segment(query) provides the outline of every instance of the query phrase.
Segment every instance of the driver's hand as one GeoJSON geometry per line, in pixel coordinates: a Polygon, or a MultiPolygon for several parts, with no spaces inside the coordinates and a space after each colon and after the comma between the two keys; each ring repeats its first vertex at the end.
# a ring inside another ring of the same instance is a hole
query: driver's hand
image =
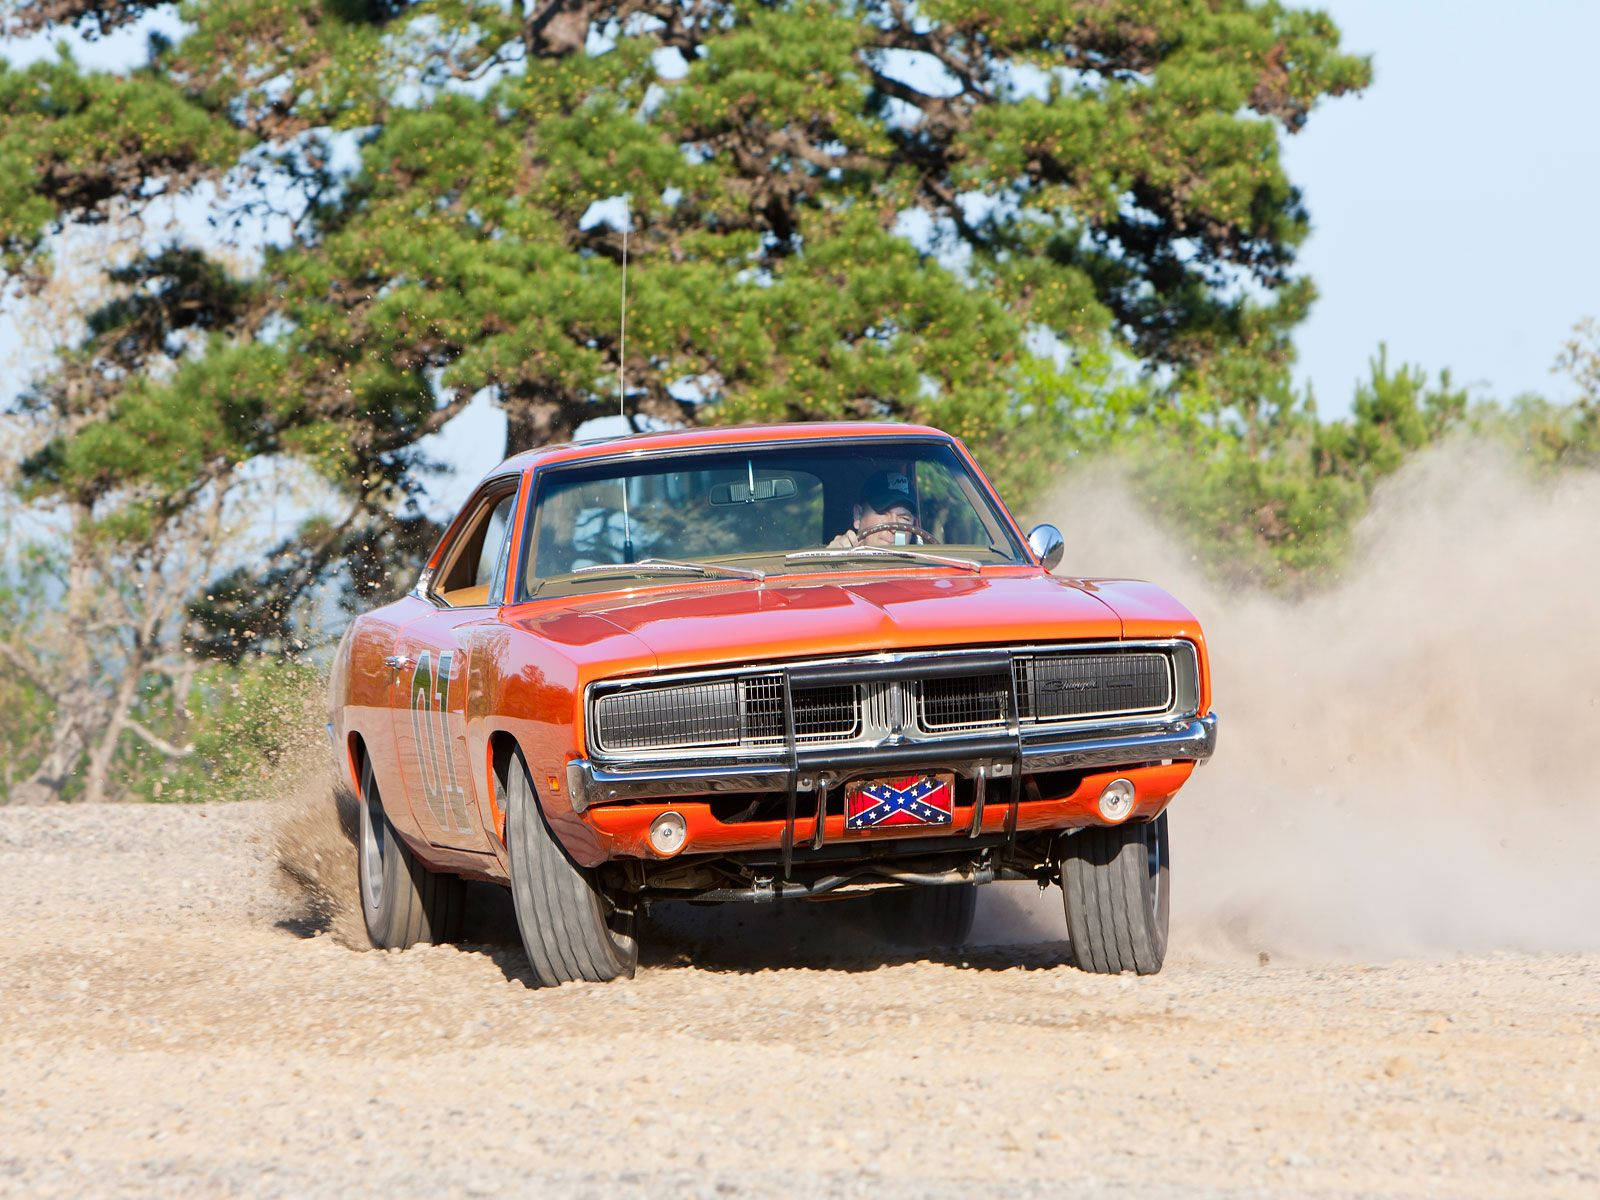
{"type": "Polygon", "coordinates": [[[862,544],[859,534],[854,528],[849,528],[837,535],[829,541],[826,548],[855,548],[862,544]]]}

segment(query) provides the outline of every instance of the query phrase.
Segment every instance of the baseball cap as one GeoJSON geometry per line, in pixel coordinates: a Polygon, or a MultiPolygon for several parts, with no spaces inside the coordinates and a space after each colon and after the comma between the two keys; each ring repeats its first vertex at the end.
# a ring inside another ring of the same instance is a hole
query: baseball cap
{"type": "Polygon", "coordinates": [[[907,472],[902,471],[884,470],[871,475],[863,486],[860,495],[861,502],[868,505],[876,512],[884,513],[896,506],[902,506],[912,510],[916,509],[907,472]]]}

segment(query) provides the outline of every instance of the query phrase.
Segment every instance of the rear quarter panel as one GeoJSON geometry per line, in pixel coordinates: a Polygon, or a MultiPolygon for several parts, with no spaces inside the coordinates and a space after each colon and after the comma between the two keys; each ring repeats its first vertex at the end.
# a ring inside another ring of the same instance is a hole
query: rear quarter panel
{"type": "Polygon", "coordinates": [[[372,764],[374,779],[390,821],[409,842],[420,842],[423,836],[412,817],[401,776],[391,710],[395,671],[383,660],[393,652],[400,629],[423,602],[411,597],[357,618],[344,635],[332,670],[332,718],[342,774],[356,792],[360,787],[359,747],[363,747],[372,764]]]}

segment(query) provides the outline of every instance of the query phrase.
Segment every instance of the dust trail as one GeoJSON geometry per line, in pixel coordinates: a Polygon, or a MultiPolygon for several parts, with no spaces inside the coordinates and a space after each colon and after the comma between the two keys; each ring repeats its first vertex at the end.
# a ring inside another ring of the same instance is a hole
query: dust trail
{"type": "Polygon", "coordinates": [[[350,948],[367,948],[368,943],[358,901],[356,844],[357,808],[354,793],[342,779],[324,733],[327,705],[327,679],[303,678],[298,686],[268,699],[260,717],[288,730],[280,744],[264,764],[261,775],[248,781],[244,796],[267,801],[268,839],[279,874],[278,883],[289,908],[287,925],[305,933],[324,932],[350,948]]]}
{"type": "Polygon", "coordinates": [[[1207,629],[1221,726],[1217,758],[1196,774],[1173,808],[1176,947],[1213,944],[1274,953],[1388,955],[1434,950],[1565,949],[1600,946],[1600,639],[1600,476],[1571,477],[1540,487],[1487,447],[1459,446],[1424,456],[1379,490],[1341,582],[1299,602],[1224,588],[1203,578],[1191,556],[1161,534],[1108,471],[1076,476],[1049,505],[1068,537],[1067,572],[1154,578],[1185,601],[1207,629]]]}
{"type": "Polygon", "coordinates": [[[324,771],[308,770],[285,778],[274,813],[273,848],[297,919],[309,929],[326,931],[339,943],[353,949],[366,949],[369,944],[357,902],[356,799],[348,787],[336,782],[331,767],[324,771]]]}

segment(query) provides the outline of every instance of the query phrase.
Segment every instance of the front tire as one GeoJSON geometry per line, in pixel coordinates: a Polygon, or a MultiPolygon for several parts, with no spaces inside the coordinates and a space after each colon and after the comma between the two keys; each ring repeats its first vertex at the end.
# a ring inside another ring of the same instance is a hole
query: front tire
{"type": "Polygon", "coordinates": [[[536,986],[549,987],[577,980],[600,982],[633,975],[638,953],[630,916],[613,911],[589,874],[566,855],[543,815],[520,757],[513,757],[508,770],[506,837],[515,914],[536,986]]]}
{"type": "Polygon", "coordinates": [[[1164,812],[1153,821],[1085,829],[1065,839],[1060,870],[1072,955],[1078,967],[1094,973],[1116,974],[1131,970],[1143,976],[1160,971],[1167,949],[1170,902],[1167,818],[1164,812]]]}
{"type": "Polygon", "coordinates": [[[976,906],[977,884],[949,884],[945,885],[916,885],[878,893],[870,898],[876,923],[885,938],[895,944],[914,948],[957,947],[965,943],[972,929],[976,906]]]}
{"type": "Polygon", "coordinates": [[[420,942],[437,943],[452,941],[459,935],[465,899],[465,881],[457,876],[432,872],[426,869],[396,833],[384,812],[369,760],[362,765],[358,826],[358,886],[365,925],[373,948],[406,948],[420,942]]]}

